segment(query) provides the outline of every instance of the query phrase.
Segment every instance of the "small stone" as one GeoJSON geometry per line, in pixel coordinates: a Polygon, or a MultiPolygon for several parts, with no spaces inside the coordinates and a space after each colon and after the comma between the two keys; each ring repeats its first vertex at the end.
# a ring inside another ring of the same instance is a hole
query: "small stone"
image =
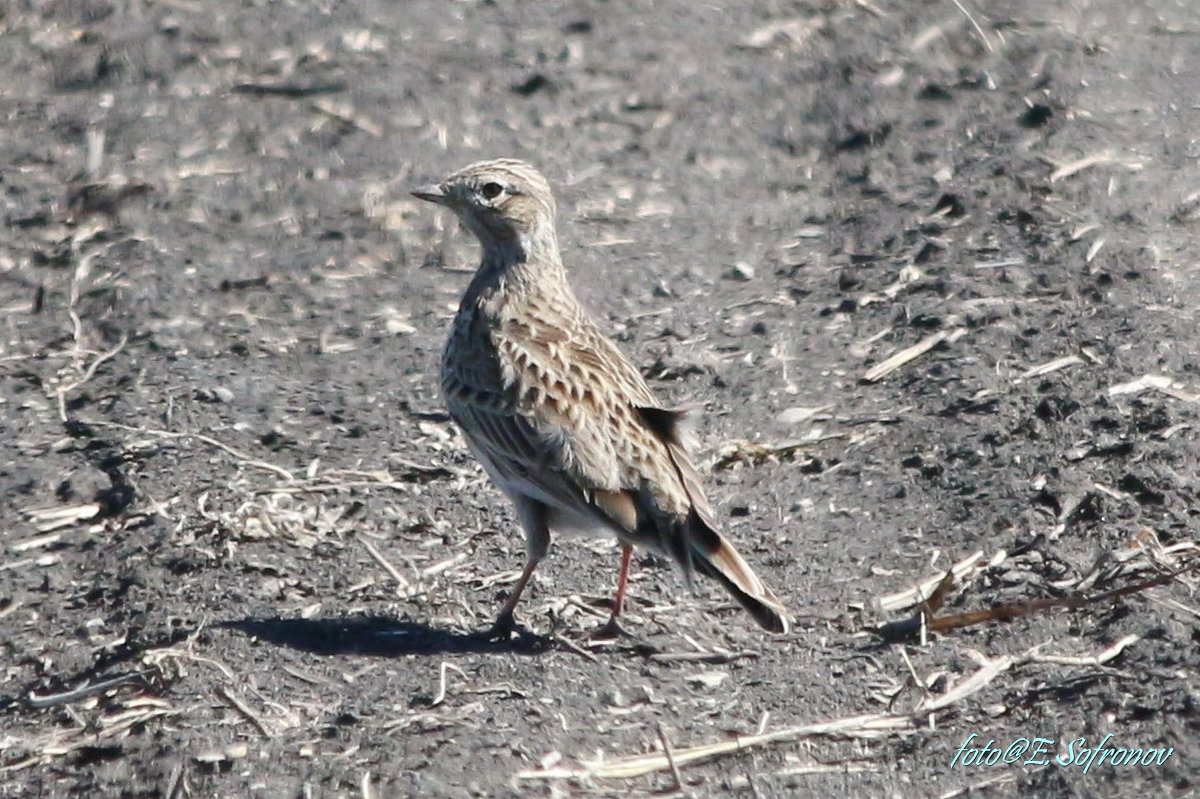
{"type": "Polygon", "coordinates": [[[798,424],[807,421],[829,409],[830,405],[824,405],[813,407],[791,407],[784,410],[776,417],[776,421],[784,425],[798,424]]]}
{"type": "Polygon", "coordinates": [[[622,692],[618,689],[613,689],[605,694],[603,698],[605,703],[610,706],[621,708],[628,706],[628,701],[622,692]]]}
{"type": "Polygon", "coordinates": [[[754,279],[755,272],[752,266],[744,262],[738,262],[730,269],[727,275],[730,279],[741,281],[748,281],[754,279]]]}
{"type": "Polygon", "coordinates": [[[684,677],[685,682],[694,687],[712,689],[720,686],[730,675],[726,672],[713,671],[691,674],[684,677]]]}

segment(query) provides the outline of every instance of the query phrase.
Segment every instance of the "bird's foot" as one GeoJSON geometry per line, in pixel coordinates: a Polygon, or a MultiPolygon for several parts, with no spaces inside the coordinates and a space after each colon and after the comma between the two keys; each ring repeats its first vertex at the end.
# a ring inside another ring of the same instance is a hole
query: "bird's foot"
{"type": "Polygon", "coordinates": [[[509,612],[500,615],[489,628],[480,631],[475,635],[482,639],[490,641],[508,641],[515,635],[522,635],[526,632],[516,621],[513,613],[509,612]]]}
{"type": "Polygon", "coordinates": [[[587,634],[587,640],[595,642],[602,642],[615,641],[623,638],[630,639],[636,637],[623,628],[618,620],[618,616],[614,615],[609,617],[608,621],[603,625],[594,629],[587,634]]]}

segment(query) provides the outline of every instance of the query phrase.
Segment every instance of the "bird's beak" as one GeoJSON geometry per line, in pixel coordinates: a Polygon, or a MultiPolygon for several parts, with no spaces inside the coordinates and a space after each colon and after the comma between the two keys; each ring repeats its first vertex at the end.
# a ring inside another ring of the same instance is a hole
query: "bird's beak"
{"type": "Polygon", "coordinates": [[[438,204],[444,205],[448,203],[448,195],[440,184],[431,184],[429,185],[420,187],[411,191],[412,195],[420,199],[438,204]]]}

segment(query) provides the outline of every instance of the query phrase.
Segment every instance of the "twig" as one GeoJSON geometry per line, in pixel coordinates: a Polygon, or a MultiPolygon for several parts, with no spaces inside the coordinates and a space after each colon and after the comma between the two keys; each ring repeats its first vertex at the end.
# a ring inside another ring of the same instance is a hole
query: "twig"
{"type": "Polygon", "coordinates": [[[923,694],[925,699],[928,699],[929,695],[928,687],[925,682],[917,674],[914,666],[910,659],[904,646],[900,644],[897,649],[909,673],[914,685],[918,687],[923,694]]]}
{"type": "MultiPolygon", "coordinates": [[[[978,269],[995,269],[1004,268],[1012,266],[1021,266],[1025,264],[1025,259],[1021,257],[1017,257],[992,261],[981,261],[973,263],[973,268],[978,269]]],[[[984,298],[988,300],[993,298],[984,298]]]]}
{"type": "Polygon", "coordinates": [[[249,466],[274,473],[289,481],[296,481],[294,475],[285,468],[257,459],[207,435],[191,432],[179,432],[138,427],[108,421],[96,420],[85,423],[101,427],[109,427],[172,440],[191,438],[223,451],[249,466]]]}
{"type": "Polygon", "coordinates": [[[1153,375],[1149,374],[1135,380],[1111,386],[1107,391],[1108,396],[1139,393],[1144,390],[1153,389],[1176,399],[1187,402],[1200,402],[1200,396],[1192,394],[1174,387],[1172,378],[1162,375],[1153,375]]]}
{"type": "Polygon", "coordinates": [[[15,600],[10,602],[5,606],[0,609],[0,621],[13,613],[25,604],[19,600],[15,600]]]}
{"type": "Polygon", "coordinates": [[[896,353],[867,371],[862,378],[867,382],[876,382],[919,357],[927,353],[943,342],[951,343],[962,337],[967,331],[963,328],[956,328],[952,330],[943,330],[926,337],[917,343],[896,353]]]}
{"type": "Polygon", "coordinates": [[[823,763],[814,763],[802,765],[776,771],[774,775],[778,777],[791,776],[801,776],[823,774],[846,774],[868,772],[878,772],[883,770],[882,765],[847,761],[845,762],[823,763]]]}
{"type": "Polygon", "coordinates": [[[963,6],[960,0],[950,0],[963,14],[968,20],[975,30],[981,39],[985,47],[989,53],[994,53],[995,51],[982,28],[967,9],[963,6]]]}
{"type": "Polygon", "coordinates": [[[356,481],[311,483],[291,486],[274,486],[258,489],[257,494],[309,494],[342,493],[354,488],[380,488],[398,491],[405,491],[409,488],[405,483],[394,481],[383,481],[360,480],[356,481]]]}
{"type": "Polygon", "coordinates": [[[309,84],[289,83],[272,84],[252,82],[244,82],[232,86],[233,93],[261,96],[276,96],[288,98],[301,98],[315,95],[335,93],[344,91],[346,87],[344,83],[337,82],[309,84]]]}
{"type": "Polygon", "coordinates": [[[599,659],[592,653],[561,635],[554,634],[554,640],[572,652],[583,657],[588,660],[594,663],[598,663],[599,659]]]}
{"type": "Polygon", "coordinates": [[[392,578],[397,584],[399,592],[405,592],[411,587],[411,583],[376,549],[372,543],[360,535],[358,539],[368,553],[392,578]]]}
{"type": "MultiPolygon", "coordinates": [[[[917,723],[936,711],[942,710],[979,692],[1002,674],[1017,666],[1032,663],[1055,663],[1069,659],[1059,656],[1038,654],[1039,645],[1019,655],[990,659],[978,653],[973,654],[980,667],[941,695],[927,695],[912,714],[868,714],[786,728],[774,732],[745,736],[682,749],[671,748],[669,755],[665,752],[631,756],[605,762],[582,763],[580,768],[554,768],[520,772],[514,776],[519,780],[628,779],[663,770],[677,771],[683,765],[777,742],[791,742],[821,737],[875,738],[914,733],[917,723]]],[[[1131,635],[1091,657],[1080,657],[1069,662],[1085,665],[1109,662],[1138,638],[1131,635]]]]}
{"type": "Polygon", "coordinates": [[[117,355],[126,345],[128,337],[124,334],[118,344],[112,349],[97,356],[87,368],[81,378],[65,386],[60,386],[56,391],[60,419],[65,422],[67,418],[65,404],[65,400],[67,393],[87,383],[94,375],[100,365],[117,355]]]}
{"type": "Polygon", "coordinates": [[[24,759],[0,767],[0,775],[48,762],[54,758],[107,739],[118,738],[121,734],[138,725],[144,725],[153,719],[168,716],[178,715],[182,712],[168,707],[154,707],[122,714],[118,720],[104,726],[97,732],[89,734],[81,734],[64,742],[55,736],[40,752],[24,759]]]}
{"type": "Polygon", "coordinates": [[[1068,355],[1053,360],[1030,368],[1021,374],[1019,378],[1021,380],[1042,376],[1071,366],[1084,364],[1084,361],[1078,355],[1068,355]]]}
{"type": "MultiPolygon", "coordinates": [[[[75,308],[81,296],[80,286],[82,282],[90,273],[93,262],[120,242],[111,242],[106,245],[82,255],[72,272],[68,294],[67,308],[69,317],[72,323],[72,358],[76,360],[80,359],[84,351],[82,344],[83,334],[83,325],[82,320],[75,308]]],[[[80,230],[72,238],[72,250],[78,253],[78,246],[85,236],[84,230],[80,230]]]]}
{"type": "Polygon", "coordinates": [[[274,733],[269,728],[267,724],[261,719],[243,702],[237,697],[227,688],[222,687],[217,691],[226,701],[255,726],[264,737],[270,739],[274,737],[274,733]]]}
{"type": "MultiPolygon", "coordinates": [[[[830,721],[804,725],[753,736],[737,736],[732,739],[699,746],[673,750],[673,759],[678,766],[748,749],[767,743],[802,740],[807,738],[828,736],[837,737],[874,738],[896,733],[906,734],[913,731],[912,719],[890,714],[868,714],[830,721]]],[[[558,769],[519,772],[516,779],[576,779],[592,777],[603,779],[622,779],[640,776],[669,768],[670,764],[663,753],[627,757],[605,763],[598,762],[584,765],[583,769],[558,769]]]]}
{"type": "Polygon", "coordinates": [[[742,651],[724,652],[656,652],[649,655],[648,660],[667,663],[674,662],[699,662],[714,665],[731,663],[743,659],[749,659],[761,657],[761,653],[753,650],[740,650],[742,651]]]}
{"type": "MultiPolygon", "coordinates": [[[[913,589],[885,597],[878,602],[883,609],[917,606],[917,612],[909,618],[884,624],[874,628],[874,632],[889,641],[912,637],[919,629],[923,637],[927,629],[942,632],[990,622],[1005,622],[1040,612],[1057,609],[1071,610],[1117,599],[1166,584],[1179,577],[1200,570],[1200,560],[1190,560],[1182,566],[1161,572],[1177,561],[1161,559],[1153,564],[1161,571],[1155,576],[1097,594],[1084,593],[1094,576],[1073,584],[1074,593],[1059,597],[1048,597],[995,604],[984,609],[939,616],[935,615],[961,566],[970,565],[960,571],[965,575],[982,554],[977,552],[961,563],[940,579],[929,600],[922,601],[921,596],[938,578],[932,578],[913,589]]],[[[1109,556],[1127,560],[1140,555],[1140,551],[1127,551],[1109,556]]],[[[1005,554],[1001,549],[987,565],[992,566],[1003,561],[1005,554]]],[[[1192,551],[1195,545],[1187,544],[1178,551],[1192,551]]]]}
{"type": "Polygon", "coordinates": [[[306,683],[327,688],[333,686],[332,682],[324,678],[305,673],[287,665],[281,665],[282,670],[296,678],[306,683]]]}
{"type": "MultiPolygon", "coordinates": [[[[879,608],[884,611],[890,611],[913,606],[921,601],[922,597],[929,596],[946,577],[943,575],[930,578],[909,589],[879,598],[879,608]]],[[[962,583],[964,579],[976,566],[984,556],[982,551],[976,551],[954,565],[950,571],[956,583],[962,583]]]]}
{"type": "Polygon", "coordinates": [[[979,795],[982,789],[1006,784],[1016,781],[1018,774],[1003,774],[995,777],[991,777],[975,783],[940,794],[939,799],[956,799],[959,797],[979,795]]]}
{"type": "Polygon", "coordinates": [[[663,751],[675,783],[675,790],[681,792],[684,790],[684,785],[678,765],[675,760],[673,747],[669,739],[661,722],[657,723],[657,733],[660,741],[663,747],[663,751]]]}
{"type": "Polygon", "coordinates": [[[163,793],[163,799],[174,799],[175,795],[180,783],[183,773],[183,763],[177,763],[172,769],[165,789],[163,793]]]}
{"type": "Polygon", "coordinates": [[[738,439],[730,440],[723,443],[716,449],[708,468],[712,470],[726,469],[736,464],[742,463],[753,465],[764,463],[774,458],[784,458],[804,449],[816,446],[826,441],[847,437],[842,433],[830,433],[811,436],[798,440],[763,443],[738,439]]]}
{"type": "Polygon", "coordinates": [[[1102,152],[1059,166],[1050,176],[1049,181],[1053,183],[1076,174],[1084,170],[1094,166],[1110,163],[1115,159],[1111,152],[1102,152]]]}
{"type": "MultiPolygon", "coordinates": [[[[186,650],[175,647],[165,647],[147,650],[142,655],[143,661],[156,664],[167,658],[178,658],[210,665],[218,669],[229,682],[235,680],[235,673],[226,665],[218,660],[198,655],[186,650]]],[[[203,623],[189,634],[189,639],[193,640],[204,628],[203,623]]]]}
{"type": "Polygon", "coordinates": [[[1170,387],[1172,381],[1169,376],[1146,374],[1139,378],[1122,383],[1111,385],[1105,393],[1110,397],[1127,394],[1136,394],[1148,389],[1160,389],[1170,387]]]}
{"type": "Polygon", "coordinates": [[[1046,663],[1064,665],[1103,665],[1118,656],[1126,648],[1139,640],[1139,635],[1129,634],[1119,640],[1106,649],[1092,656],[1078,656],[1042,655],[1031,652],[1028,656],[1028,661],[1038,663],[1046,663]]]}
{"type": "MultiPolygon", "coordinates": [[[[37,509],[27,509],[23,512],[40,533],[48,534],[55,530],[73,525],[78,522],[95,518],[101,512],[101,506],[97,503],[86,503],[86,504],[55,508],[37,509]]],[[[17,548],[20,544],[14,544],[11,548],[15,551],[24,551],[17,548]]]]}
{"type": "Polygon", "coordinates": [[[463,670],[457,666],[447,661],[443,661],[440,665],[439,672],[439,686],[437,691],[430,704],[430,707],[435,707],[441,704],[445,700],[447,691],[447,673],[450,668],[466,679],[467,676],[463,670]]]}
{"type": "Polygon", "coordinates": [[[997,676],[1013,667],[1018,661],[1017,657],[1005,656],[990,660],[981,655],[982,666],[968,677],[960,681],[941,695],[927,697],[918,703],[917,713],[931,713],[949,706],[977,692],[994,680],[997,676]]]}
{"type": "Polygon", "coordinates": [[[89,685],[81,686],[75,689],[55,694],[38,696],[31,693],[26,701],[29,706],[36,709],[42,709],[75,702],[80,700],[106,691],[112,688],[142,679],[152,674],[153,670],[146,670],[123,674],[89,685]]]}
{"type": "MultiPolygon", "coordinates": [[[[61,358],[71,358],[76,357],[77,353],[65,351],[60,352],[44,353],[40,352],[11,355],[0,357],[0,364],[16,362],[28,360],[37,360],[41,361],[45,360],[61,358]]],[[[12,306],[0,307],[0,312],[11,314],[21,312],[27,312],[31,308],[28,304],[20,307],[12,306]]]]}
{"type": "Polygon", "coordinates": [[[454,556],[425,568],[421,571],[423,577],[430,577],[452,568],[467,559],[468,555],[464,552],[460,552],[454,556]]]}
{"type": "MultiPolygon", "coordinates": [[[[1167,598],[1152,598],[1156,603],[1187,614],[1196,619],[1200,619],[1200,610],[1188,606],[1173,599],[1167,598]]],[[[0,613],[1,619],[7,613],[0,613]]]]}
{"type": "Polygon", "coordinates": [[[314,109],[339,121],[350,124],[376,138],[382,136],[383,131],[379,124],[364,115],[356,113],[352,107],[347,104],[340,104],[326,98],[321,98],[311,103],[314,109]]]}

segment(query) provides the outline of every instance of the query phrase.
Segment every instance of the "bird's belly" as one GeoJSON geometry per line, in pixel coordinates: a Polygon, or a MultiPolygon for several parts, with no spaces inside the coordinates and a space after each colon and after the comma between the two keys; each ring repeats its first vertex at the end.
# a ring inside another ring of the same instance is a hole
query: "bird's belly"
{"type": "Polygon", "coordinates": [[[547,524],[553,532],[574,535],[602,538],[611,538],[616,536],[611,528],[589,514],[563,505],[561,500],[551,495],[535,483],[523,479],[497,475],[489,469],[489,474],[500,489],[513,501],[523,498],[533,499],[547,507],[548,511],[547,524]]]}
{"type": "Polygon", "coordinates": [[[555,532],[586,537],[610,539],[617,537],[611,527],[602,523],[593,517],[576,513],[557,507],[551,506],[547,525],[555,532]]]}
{"type": "Polygon", "coordinates": [[[501,468],[490,458],[484,449],[475,445],[470,436],[465,435],[468,446],[493,483],[515,504],[527,498],[546,506],[548,510],[547,524],[553,532],[600,538],[613,538],[617,535],[612,528],[585,511],[567,506],[562,499],[553,495],[537,483],[509,470],[501,468]]]}

